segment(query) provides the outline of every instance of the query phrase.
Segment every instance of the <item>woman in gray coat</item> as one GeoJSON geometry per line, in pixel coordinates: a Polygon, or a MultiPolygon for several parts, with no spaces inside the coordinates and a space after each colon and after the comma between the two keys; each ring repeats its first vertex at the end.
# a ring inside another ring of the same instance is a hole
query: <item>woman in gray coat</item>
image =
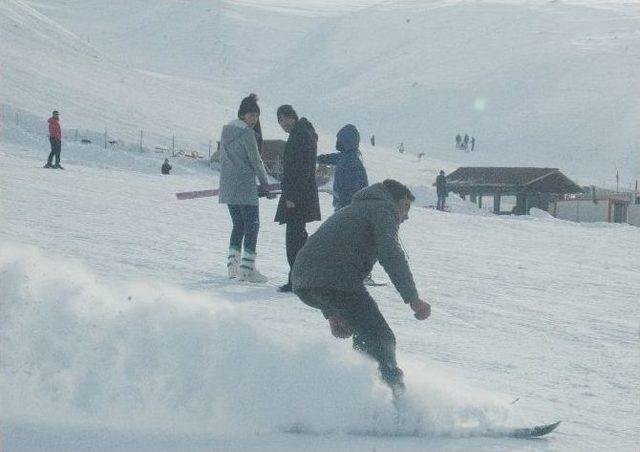
{"type": "Polygon", "coordinates": [[[227,267],[229,277],[254,282],[264,282],[268,279],[255,268],[257,238],[259,229],[258,189],[256,185],[256,176],[262,186],[268,183],[267,174],[260,156],[254,127],[259,119],[260,111],[255,94],[251,94],[242,100],[238,113],[238,118],[223,127],[220,143],[221,159],[219,202],[228,206],[233,226],[231,235],[227,267]]]}

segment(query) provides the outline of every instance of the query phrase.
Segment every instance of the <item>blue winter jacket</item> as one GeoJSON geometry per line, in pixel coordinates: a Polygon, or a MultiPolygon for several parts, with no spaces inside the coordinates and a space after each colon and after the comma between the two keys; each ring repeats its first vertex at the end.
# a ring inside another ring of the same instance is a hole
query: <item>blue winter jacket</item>
{"type": "Polygon", "coordinates": [[[336,165],[333,188],[334,196],[333,204],[336,208],[340,208],[350,205],[353,195],[361,189],[368,186],[368,178],[360,156],[359,145],[360,138],[359,133],[355,126],[348,124],[338,132],[337,137],[336,148],[341,152],[321,155],[317,156],[317,162],[321,164],[336,165]]]}

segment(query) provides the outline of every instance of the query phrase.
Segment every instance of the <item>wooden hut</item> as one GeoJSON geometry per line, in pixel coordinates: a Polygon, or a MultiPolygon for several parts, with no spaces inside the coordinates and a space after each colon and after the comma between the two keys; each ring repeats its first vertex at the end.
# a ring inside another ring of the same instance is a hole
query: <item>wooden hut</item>
{"type": "Polygon", "coordinates": [[[493,211],[497,214],[528,214],[532,207],[548,210],[550,201],[567,194],[583,192],[581,188],[555,168],[515,167],[461,167],[446,176],[448,191],[458,194],[464,199],[469,195],[472,202],[477,202],[478,206],[482,207],[483,197],[488,196],[493,197],[493,211]],[[502,212],[500,208],[501,196],[516,196],[516,205],[511,212],[502,212]]]}

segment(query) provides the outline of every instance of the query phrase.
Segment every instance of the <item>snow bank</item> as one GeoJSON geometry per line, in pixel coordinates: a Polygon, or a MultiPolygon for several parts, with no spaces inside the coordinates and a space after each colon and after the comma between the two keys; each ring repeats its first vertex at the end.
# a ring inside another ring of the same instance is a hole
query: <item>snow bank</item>
{"type": "MultiPolygon", "coordinates": [[[[374,364],[351,351],[331,353],[322,345],[298,337],[276,342],[245,322],[241,311],[225,301],[155,283],[102,283],[82,263],[47,257],[34,248],[4,244],[0,256],[1,311],[3,315],[1,370],[4,421],[183,433],[196,432],[211,434],[271,431],[302,424],[316,431],[393,430],[396,424],[388,390],[377,381],[374,364]]],[[[425,432],[456,434],[456,428],[465,424],[490,425],[497,419],[504,419],[506,410],[492,398],[478,398],[431,377],[432,390],[422,382],[422,399],[411,396],[423,417],[410,421],[425,432]]],[[[412,388],[420,381],[413,379],[412,388]]]]}

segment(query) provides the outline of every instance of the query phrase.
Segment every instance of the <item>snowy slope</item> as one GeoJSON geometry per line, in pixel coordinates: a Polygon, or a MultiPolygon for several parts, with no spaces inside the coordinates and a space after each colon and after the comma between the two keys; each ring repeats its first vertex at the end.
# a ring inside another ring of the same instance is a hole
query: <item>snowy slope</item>
{"type": "MultiPolygon", "coordinates": [[[[519,165],[558,166],[580,182],[612,186],[617,168],[623,186],[628,187],[638,178],[640,140],[636,126],[640,113],[636,100],[640,92],[640,8],[635,1],[506,1],[486,3],[467,1],[356,1],[336,2],[275,0],[259,1],[154,2],[147,0],[128,3],[71,0],[29,2],[32,6],[130,70],[150,71],[189,91],[179,96],[186,108],[167,110],[154,104],[155,119],[170,128],[205,129],[216,137],[219,125],[233,110],[241,94],[254,90],[262,97],[268,135],[275,137],[280,133],[274,125],[273,112],[279,103],[291,102],[318,124],[321,131],[334,131],[348,121],[359,125],[366,137],[376,133],[379,143],[392,147],[403,141],[408,151],[467,165],[519,165]],[[467,154],[453,149],[453,136],[460,131],[476,137],[479,152],[467,154]],[[209,105],[201,105],[204,94],[209,105]],[[214,104],[225,108],[225,116],[214,104]]],[[[149,110],[137,96],[136,110],[149,110]]]]}
{"type": "MultiPolygon", "coordinates": [[[[230,224],[226,209],[211,199],[178,202],[173,192],[216,185],[216,178],[201,170],[163,178],[142,158],[130,158],[131,170],[121,167],[117,153],[97,167],[93,158],[100,150],[75,152],[64,172],[40,169],[43,151],[23,138],[23,146],[3,145],[0,151],[0,208],[3,213],[0,279],[3,318],[1,372],[3,449],[30,450],[37,448],[116,450],[409,450],[633,450],[639,440],[637,395],[640,373],[637,334],[640,259],[631,251],[640,245],[637,228],[609,224],[581,225],[550,219],[447,214],[414,207],[401,233],[419,289],[433,304],[433,317],[425,323],[416,322],[391,286],[372,290],[398,338],[399,358],[421,419],[418,424],[426,439],[361,438],[344,435],[349,429],[394,429],[395,422],[388,392],[376,381],[374,366],[351,351],[348,343],[333,340],[322,317],[291,296],[278,294],[274,288],[287,277],[283,229],[272,222],[276,202],[262,202],[258,266],[273,279],[265,287],[228,283],[224,263],[230,224]],[[472,429],[543,422],[564,419],[559,431],[544,441],[462,438],[472,429]],[[299,422],[324,433],[320,437],[282,433],[281,429],[299,422]]],[[[364,155],[372,172],[385,172],[384,168],[368,152],[364,155]]],[[[331,214],[330,198],[322,196],[323,215],[331,214]]],[[[411,161],[406,161],[406,175],[414,174],[411,161]]],[[[400,170],[400,156],[390,171],[400,170]]],[[[379,267],[373,276],[386,278],[379,267]]]]}

